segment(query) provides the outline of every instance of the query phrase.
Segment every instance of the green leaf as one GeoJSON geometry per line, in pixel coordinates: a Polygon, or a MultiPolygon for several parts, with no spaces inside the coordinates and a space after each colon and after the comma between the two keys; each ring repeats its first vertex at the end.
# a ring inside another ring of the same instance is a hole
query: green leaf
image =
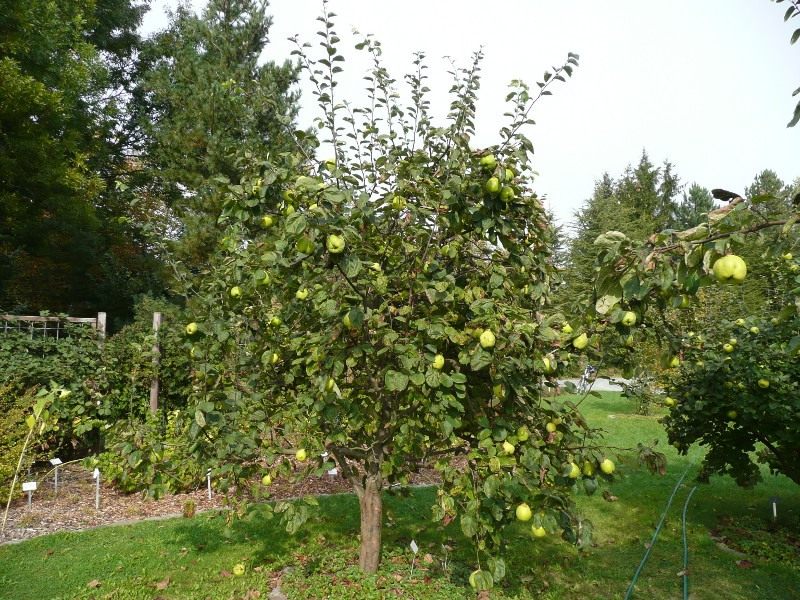
{"type": "Polygon", "coordinates": [[[468,514],[462,514],[460,519],[460,523],[462,531],[466,537],[472,537],[476,535],[478,531],[478,524],[476,520],[472,515],[468,514]]]}
{"type": "Polygon", "coordinates": [[[765,193],[763,194],[758,194],[750,197],[749,199],[752,204],[760,204],[774,199],[777,197],[773,194],[765,193]]]}
{"type": "Polygon", "coordinates": [[[483,349],[478,346],[475,351],[471,356],[470,367],[473,371],[479,371],[492,363],[492,354],[483,350],[483,349]]]}
{"type": "Polygon", "coordinates": [[[285,228],[286,232],[292,235],[299,235],[306,229],[307,223],[306,217],[303,213],[295,212],[288,217],[286,221],[285,228]]]}
{"type": "Polygon", "coordinates": [[[199,427],[203,428],[206,424],[205,416],[203,412],[199,409],[195,411],[195,421],[199,427]]]}
{"type": "Polygon", "coordinates": [[[499,557],[490,557],[487,562],[488,567],[491,571],[494,581],[498,581],[502,580],[505,576],[506,572],[506,567],[505,563],[503,559],[499,557]]]}
{"type": "Polygon", "coordinates": [[[794,214],[788,218],[782,229],[782,234],[785,235],[789,234],[796,223],[797,223],[799,215],[794,214]]]}
{"type": "Polygon", "coordinates": [[[448,419],[446,419],[442,421],[442,430],[445,436],[445,437],[449,437],[451,434],[453,430],[453,426],[452,422],[448,419]]]}
{"type": "Polygon", "coordinates": [[[619,302],[621,298],[617,296],[611,295],[605,295],[597,300],[595,307],[596,311],[600,314],[606,314],[619,302]]]}
{"type": "Polygon", "coordinates": [[[498,477],[494,475],[491,475],[484,480],[483,491],[487,498],[493,498],[497,493],[500,487],[500,481],[498,477]]]}
{"type": "Polygon", "coordinates": [[[385,383],[387,390],[392,391],[401,392],[407,388],[409,381],[409,377],[403,373],[389,369],[385,375],[385,383]]]}
{"type": "Polygon", "coordinates": [[[440,386],[441,380],[439,372],[433,369],[429,369],[425,376],[425,380],[428,386],[432,388],[436,388],[440,386]]]}
{"type": "Polygon", "coordinates": [[[490,572],[481,570],[475,573],[473,579],[475,586],[476,591],[491,590],[493,586],[493,580],[492,576],[490,572]]]}
{"type": "Polygon", "coordinates": [[[354,278],[360,273],[362,264],[358,257],[353,255],[348,255],[342,259],[339,264],[347,277],[354,278]]]}
{"type": "Polygon", "coordinates": [[[29,430],[33,430],[35,426],[36,422],[36,418],[32,415],[28,415],[25,421],[29,429],[29,430]]]}
{"type": "Polygon", "coordinates": [[[35,404],[33,409],[33,413],[34,417],[38,419],[41,415],[44,409],[49,402],[51,397],[50,395],[46,395],[40,397],[35,404]]]}
{"type": "Polygon", "coordinates": [[[800,103],[798,103],[798,104],[795,108],[794,115],[792,119],[787,125],[787,127],[794,127],[799,121],[800,123],[800,103]]]}

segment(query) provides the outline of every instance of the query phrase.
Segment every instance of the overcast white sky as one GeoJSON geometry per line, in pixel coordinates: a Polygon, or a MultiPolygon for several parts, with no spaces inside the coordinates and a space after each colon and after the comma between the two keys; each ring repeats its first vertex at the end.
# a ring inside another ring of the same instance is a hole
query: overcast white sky
{"type": "MultiPolygon", "coordinates": [[[[800,175],[800,126],[786,129],[797,99],[790,95],[800,84],[800,44],[790,46],[789,37],[800,21],[784,24],[783,7],[764,0],[620,0],[610,1],[478,0],[332,0],[329,5],[334,12],[350,79],[341,84],[347,98],[355,103],[360,95],[362,73],[354,56],[352,29],[373,34],[382,42],[387,68],[398,81],[409,69],[412,54],[419,49],[427,53],[431,88],[444,92],[449,88],[448,63],[441,57],[450,56],[465,66],[473,52],[483,45],[485,56],[478,120],[477,148],[497,142],[508,82],[517,77],[534,86],[548,67],[562,64],[569,50],[580,54],[580,66],[566,85],[559,86],[533,110],[537,125],[527,132],[534,143],[538,194],[545,195],[560,222],[570,222],[573,212],[591,195],[595,181],[606,171],[617,177],[628,164],[637,162],[644,148],[656,164],[669,158],[684,182],[741,191],[761,169],[772,168],[787,182],[800,175]]],[[[271,0],[270,11],[274,19],[266,58],[282,62],[293,47],[285,38],[295,34],[316,45],[321,0],[271,0]]],[[[165,8],[176,6],[176,0],[154,0],[143,29],[149,33],[166,25],[165,8]]],[[[305,92],[298,124],[307,127],[315,114],[312,96],[305,92]]],[[[193,6],[202,7],[206,0],[193,0],[193,6]]]]}

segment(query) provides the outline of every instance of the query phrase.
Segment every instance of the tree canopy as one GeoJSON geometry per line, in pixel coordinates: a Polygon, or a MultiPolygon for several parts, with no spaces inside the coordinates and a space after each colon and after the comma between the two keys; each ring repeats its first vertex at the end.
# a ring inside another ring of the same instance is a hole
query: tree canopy
{"type": "Polygon", "coordinates": [[[137,28],[145,7],[127,0],[33,2],[5,4],[0,27],[0,273],[0,306],[5,310],[89,312],[103,310],[130,313],[132,295],[151,288],[157,267],[148,258],[144,243],[125,224],[126,208],[115,199],[115,183],[126,162],[122,129],[126,100],[124,91],[131,60],[138,44],[137,28]]]}

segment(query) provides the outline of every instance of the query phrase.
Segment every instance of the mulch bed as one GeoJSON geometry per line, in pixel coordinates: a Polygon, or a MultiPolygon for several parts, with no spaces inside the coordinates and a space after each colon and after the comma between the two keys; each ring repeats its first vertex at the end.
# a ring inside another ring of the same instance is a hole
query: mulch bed
{"type": "MultiPolygon", "coordinates": [[[[225,496],[214,492],[210,500],[205,487],[186,493],[165,496],[156,500],[137,493],[124,494],[101,480],[100,509],[95,509],[95,482],[90,471],[77,464],[70,464],[60,468],[58,494],[54,493],[52,477],[40,483],[38,491],[33,493],[31,507],[27,503],[27,492],[12,501],[4,534],[0,538],[0,545],[60,531],[79,531],[104,525],[129,523],[149,519],[182,516],[186,502],[193,501],[197,511],[226,508],[225,496]]],[[[293,484],[286,481],[275,481],[270,487],[270,500],[280,500],[305,496],[352,492],[352,485],[341,476],[309,477],[301,482],[293,484]]],[[[436,471],[425,469],[411,479],[413,485],[435,484],[439,480],[436,471]]]]}

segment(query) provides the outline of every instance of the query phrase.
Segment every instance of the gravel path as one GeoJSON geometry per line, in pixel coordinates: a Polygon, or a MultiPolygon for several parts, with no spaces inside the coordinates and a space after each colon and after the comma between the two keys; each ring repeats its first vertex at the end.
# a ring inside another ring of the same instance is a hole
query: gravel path
{"type": "MultiPolygon", "coordinates": [[[[621,391],[622,389],[618,382],[624,383],[628,383],[628,380],[621,378],[614,378],[614,382],[604,377],[598,377],[595,381],[592,387],[592,391],[621,391]]],[[[559,380],[559,384],[562,385],[567,382],[571,382],[577,386],[579,382],[579,378],[572,378],[572,379],[559,380]]]]}

